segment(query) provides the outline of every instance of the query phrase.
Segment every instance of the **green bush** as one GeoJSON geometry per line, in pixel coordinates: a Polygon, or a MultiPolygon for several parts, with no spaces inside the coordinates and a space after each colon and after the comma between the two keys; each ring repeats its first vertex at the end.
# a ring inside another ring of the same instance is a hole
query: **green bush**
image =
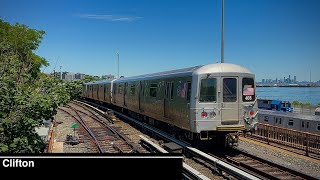
{"type": "Polygon", "coordinates": [[[313,105],[309,102],[306,102],[302,104],[306,106],[310,106],[313,105]]]}
{"type": "Polygon", "coordinates": [[[300,102],[296,100],[295,100],[291,103],[294,105],[301,105],[301,102],[300,102]]]}

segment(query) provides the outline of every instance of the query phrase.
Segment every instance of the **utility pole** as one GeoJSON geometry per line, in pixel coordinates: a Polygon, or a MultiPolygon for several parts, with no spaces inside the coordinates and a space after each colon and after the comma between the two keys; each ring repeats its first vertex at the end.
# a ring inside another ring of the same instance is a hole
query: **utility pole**
{"type": "Polygon", "coordinates": [[[224,63],[224,0],[222,0],[222,28],[221,37],[222,35],[221,40],[221,63],[224,63]]]}
{"type": "Polygon", "coordinates": [[[117,74],[118,78],[120,78],[119,73],[119,52],[117,50],[117,67],[118,71],[117,74]]]}
{"type": "Polygon", "coordinates": [[[311,82],[311,69],[310,71],[310,84],[311,82]]]}

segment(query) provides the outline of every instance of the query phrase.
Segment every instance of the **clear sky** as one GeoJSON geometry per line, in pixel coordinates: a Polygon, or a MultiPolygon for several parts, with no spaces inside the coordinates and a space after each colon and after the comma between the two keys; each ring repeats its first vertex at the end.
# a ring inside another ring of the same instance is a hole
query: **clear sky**
{"type": "MultiPolygon", "coordinates": [[[[94,75],[112,74],[117,75],[117,50],[120,56],[120,75],[129,76],[175,69],[205,64],[220,62],[221,34],[221,0],[102,0],[98,1],[62,0],[50,1],[18,0],[0,0],[0,18],[11,23],[19,22],[35,29],[44,30],[46,34],[39,48],[36,53],[50,61],[50,66],[42,70],[46,72],[52,72],[55,65],[58,72],[61,65],[61,71],[78,72],[94,75]]],[[[225,62],[242,65],[255,73],[258,81],[264,78],[280,78],[297,75],[297,80],[309,80],[310,70],[312,77],[312,81],[320,80],[320,0],[225,0],[225,62]]]]}

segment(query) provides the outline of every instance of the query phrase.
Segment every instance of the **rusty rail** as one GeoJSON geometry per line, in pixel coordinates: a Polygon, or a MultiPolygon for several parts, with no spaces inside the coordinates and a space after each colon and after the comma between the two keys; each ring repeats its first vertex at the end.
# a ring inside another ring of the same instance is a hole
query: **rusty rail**
{"type": "Polygon", "coordinates": [[[52,153],[54,140],[54,136],[53,132],[54,132],[53,128],[55,127],[55,123],[53,123],[50,128],[49,135],[48,137],[49,141],[48,146],[47,153],[52,153]]]}

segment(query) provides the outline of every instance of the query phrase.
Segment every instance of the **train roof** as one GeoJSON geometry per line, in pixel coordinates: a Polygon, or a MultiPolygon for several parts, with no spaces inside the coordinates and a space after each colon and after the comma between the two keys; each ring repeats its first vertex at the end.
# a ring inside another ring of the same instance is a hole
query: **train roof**
{"type": "Polygon", "coordinates": [[[94,81],[86,83],[84,83],[84,85],[88,85],[99,84],[108,84],[112,82],[109,80],[100,80],[98,81],[94,81]]]}
{"type": "Polygon", "coordinates": [[[196,74],[219,73],[246,73],[251,74],[251,71],[239,65],[226,63],[218,63],[214,64],[210,64],[206,65],[200,67],[193,72],[196,74]]]}
{"type": "Polygon", "coordinates": [[[320,116],[312,115],[307,115],[298,113],[288,112],[275,111],[269,110],[265,110],[259,109],[259,113],[265,115],[276,115],[284,117],[299,119],[305,120],[309,120],[316,121],[320,122],[320,116]]]}
{"type": "Polygon", "coordinates": [[[142,75],[125,78],[116,79],[115,81],[118,82],[130,80],[138,80],[136,79],[142,80],[148,78],[148,79],[157,78],[162,76],[171,77],[186,76],[188,75],[192,76],[192,74],[196,74],[217,73],[223,73],[227,72],[242,73],[247,73],[251,74],[251,72],[247,69],[241,66],[235,64],[223,63],[215,63],[217,64],[212,64],[202,65],[186,68],[174,70],[166,71],[155,73],[142,75]]]}

